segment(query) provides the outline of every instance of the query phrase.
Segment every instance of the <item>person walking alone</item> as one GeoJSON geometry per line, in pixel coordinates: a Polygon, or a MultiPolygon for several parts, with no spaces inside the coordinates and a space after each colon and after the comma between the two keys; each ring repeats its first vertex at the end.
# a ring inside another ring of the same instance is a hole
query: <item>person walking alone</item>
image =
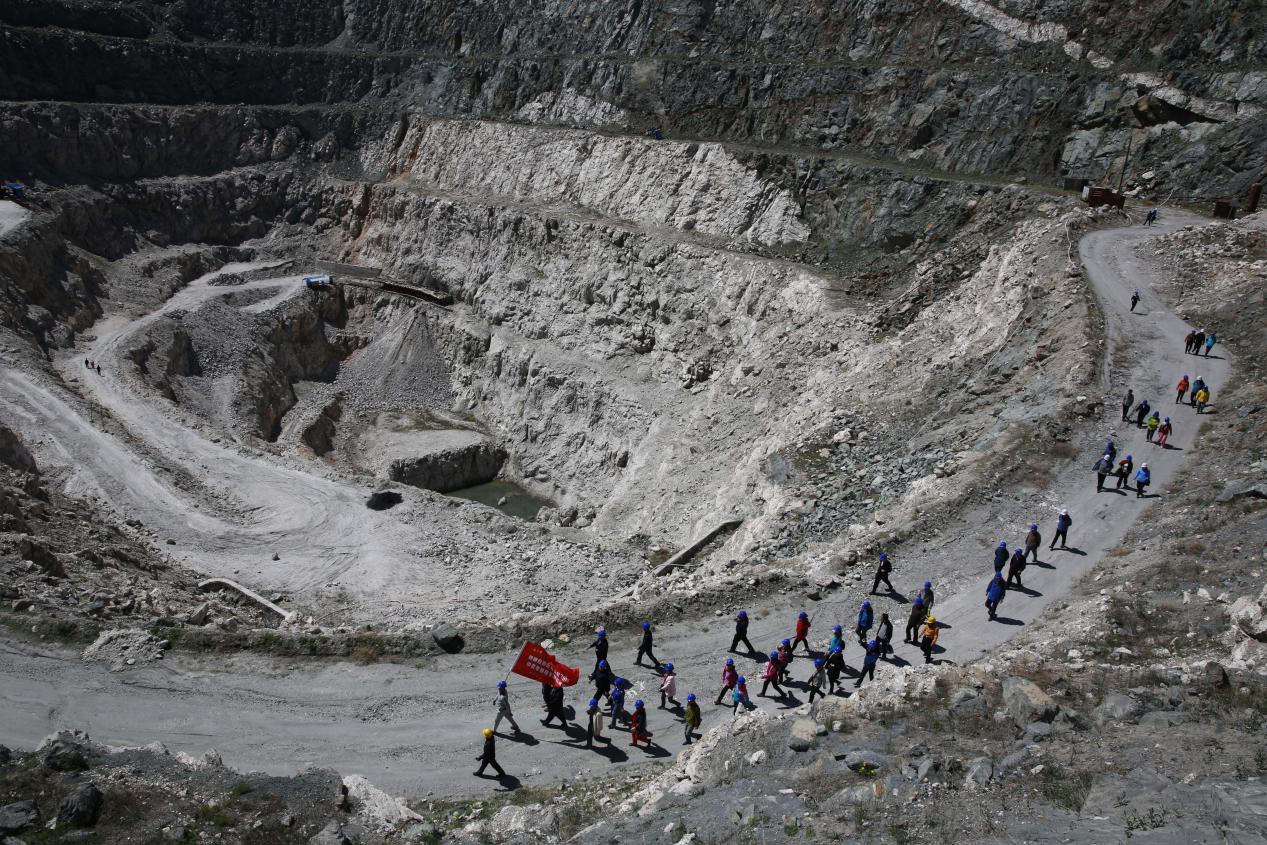
{"type": "Polygon", "coordinates": [[[1034,564],[1039,562],[1038,551],[1041,545],[1042,539],[1036,523],[1032,523],[1026,536],[1024,541],[1025,557],[1027,560],[1032,555],[1034,564]]]}
{"type": "Polygon", "coordinates": [[[989,622],[996,620],[998,606],[1005,597],[1007,588],[1001,576],[996,574],[991,580],[987,587],[985,605],[987,609],[989,622]]]}
{"type": "Polygon", "coordinates": [[[1138,289],[1132,293],[1130,304],[1130,311],[1133,313],[1141,298],[1138,289]]]}
{"type": "Polygon", "coordinates": [[[1188,374],[1184,374],[1176,386],[1177,391],[1176,404],[1182,404],[1184,397],[1190,386],[1189,378],[1188,374]]]}
{"type": "Polygon", "coordinates": [[[1151,473],[1146,462],[1141,464],[1135,476],[1137,498],[1145,497],[1146,489],[1151,482],[1151,473]]]}
{"type": "Polygon", "coordinates": [[[1061,541],[1059,546],[1063,549],[1067,548],[1067,535],[1069,528],[1073,525],[1073,520],[1066,509],[1061,509],[1057,518],[1056,529],[1050,547],[1050,551],[1055,549],[1057,540],[1061,541]]]}
{"type": "Polygon", "coordinates": [[[497,683],[497,693],[494,704],[495,708],[495,718],[492,730],[496,732],[503,718],[508,720],[516,735],[522,732],[513,716],[509,701],[506,681],[502,680],[497,683]]]}
{"type": "Polygon", "coordinates": [[[1122,408],[1121,421],[1126,422],[1128,419],[1129,413],[1135,402],[1135,397],[1132,389],[1128,389],[1128,391],[1122,402],[1122,408]]]}
{"type": "Polygon", "coordinates": [[[741,610],[736,614],[735,621],[735,631],[729,651],[736,653],[740,642],[746,647],[748,655],[757,651],[748,639],[748,632],[749,620],[745,610],[741,610]]]}
{"type": "Polygon", "coordinates": [[[658,671],[662,671],[662,664],[656,657],[653,652],[653,633],[651,623],[645,620],[642,624],[642,637],[635,661],[636,665],[643,666],[642,660],[644,655],[650,658],[654,667],[658,671]]]}
{"type": "Polygon", "coordinates": [[[687,702],[683,717],[684,727],[684,744],[688,745],[692,743],[692,735],[700,726],[702,722],[702,714],[694,693],[687,694],[687,702]]]}
{"type": "Polygon", "coordinates": [[[506,778],[506,773],[498,763],[496,757],[496,743],[493,729],[485,728],[483,732],[484,741],[482,753],[475,758],[480,764],[474,775],[482,778],[486,767],[491,766],[500,778],[506,778]]]}
{"type": "Polygon", "coordinates": [[[882,552],[879,557],[879,561],[871,590],[871,594],[877,594],[880,583],[884,583],[889,593],[896,592],[888,577],[892,571],[892,566],[887,554],[882,552]]]}

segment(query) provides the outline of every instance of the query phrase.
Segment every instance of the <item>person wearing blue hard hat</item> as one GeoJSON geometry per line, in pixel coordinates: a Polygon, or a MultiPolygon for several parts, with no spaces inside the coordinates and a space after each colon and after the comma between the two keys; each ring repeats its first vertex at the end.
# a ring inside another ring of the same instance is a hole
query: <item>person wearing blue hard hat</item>
{"type": "Polygon", "coordinates": [[[640,741],[650,745],[647,716],[643,700],[636,700],[630,722],[631,739],[630,746],[637,746],[640,741]]]}
{"type": "Polygon", "coordinates": [[[642,637],[635,661],[635,664],[641,666],[644,655],[650,658],[655,669],[658,671],[662,671],[662,664],[655,656],[653,652],[653,632],[651,623],[645,620],[642,624],[642,637]]]}
{"type": "Polygon", "coordinates": [[[514,717],[508,697],[506,680],[498,681],[497,687],[498,691],[495,700],[495,717],[493,731],[497,731],[503,718],[508,720],[516,734],[522,733],[514,717]]]}
{"type": "Polygon", "coordinates": [[[881,553],[879,559],[871,590],[871,594],[877,594],[880,583],[884,583],[889,593],[897,592],[890,581],[889,576],[892,571],[892,564],[886,553],[881,553]]]}
{"type": "Polygon", "coordinates": [[[702,722],[702,714],[694,693],[687,694],[686,705],[683,716],[684,728],[684,744],[692,744],[692,734],[698,730],[702,722]]]}
{"type": "Polygon", "coordinates": [[[740,643],[744,643],[748,654],[753,654],[756,650],[748,639],[747,635],[748,631],[749,621],[747,613],[743,610],[739,610],[735,618],[735,632],[729,650],[731,652],[736,652],[740,643]]]}

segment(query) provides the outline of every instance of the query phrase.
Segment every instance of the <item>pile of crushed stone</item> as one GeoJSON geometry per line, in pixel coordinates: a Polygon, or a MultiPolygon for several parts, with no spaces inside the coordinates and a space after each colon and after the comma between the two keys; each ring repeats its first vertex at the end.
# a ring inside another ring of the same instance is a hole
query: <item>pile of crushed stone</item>
{"type": "Polygon", "coordinates": [[[166,640],[161,640],[143,630],[135,629],[113,629],[101,633],[94,642],[85,649],[81,656],[84,661],[109,663],[112,671],[121,671],[130,666],[147,664],[162,659],[163,653],[171,644],[166,640]]]}

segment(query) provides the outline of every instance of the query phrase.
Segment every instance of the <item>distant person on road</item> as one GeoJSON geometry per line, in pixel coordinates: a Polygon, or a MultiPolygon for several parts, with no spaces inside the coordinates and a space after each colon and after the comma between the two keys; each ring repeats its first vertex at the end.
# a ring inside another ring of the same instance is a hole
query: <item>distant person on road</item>
{"type": "Polygon", "coordinates": [[[864,679],[869,677],[873,682],[877,662],[881,653],[881,648],[878,643],[878,641],[873,639],[865,645],[865,651],[863,663],[859,675],[854,684],[855,688],[861,687],[864,679]]]}
{"type": "Polygon", "coordinates": [[[522,733],[513,715],[509,701],[506,680],[498,681],[497,687],[498,691],[494,702],[495,710],[495,719],[492,731],[496,732],[503,718],[508,720],[516,734],[522,733]]]}
{"type": "Polygon", "coordinates": [[[1140,300],[1140,294],[1138,290],[1133,292],[1131,298],[1130,311],[1133,313],[1137,305],[1140,300]]]}
{"type": "Polygon", "coordinates": [[[586,747],[591,749],[596,738],[599,742],[604,742],[603,729],[604,716],[596,698],[589,699],[586,712],[587,716],[587,730],[586,747]]]}
{"type": "Polygon", "coordinates": [[[484,743],[482,753],[475,758],[480,764],[479,768],[474,772],[475,777],[483,777],[486,766],[491,766],[497,773],[498,777],[505,778],[507,774],[498,763],[496,759],[496,744],[493,730],[489,728],[483,729],[484,743]]]}
{"type": "Polygon", "coordinates": [[[548,726],[557,718],[562,729],[567,730],[568,724],[564,707],[564,693],[562,688],[551,686],[547,698],[545,706],[548,718],[541,720],[542,725],[548,726]]]}
{"type": "Polygon", "coordinates": [[[864,601],[860,609],[857,619],[855,632],[857,635],[860,644],[865,644],[868,633],[873,626],[874,622],[874,615],[870,601],[864,601]]]}
{"type": "Polygon", "coordinates": [[[1116,473],[1117,481],[1115,489],[1129,489],[1129,480],[1134,467],[1133,459],[1133,455],[1128,455],[1118,463],[1116,473]]]}
{"type": "Polygon", "coordinates": [[[749,693],[744,676],[739,676],[736,681],[736,685],[731,694],[732,698],[732,714],[736,714],[741,707],[748,709],[750,706],[749,693]]]}
{"type": "Polygon", "coordinates": [[[925,658],[925,663],[932,663],[932,652],[937,643],[939,631],[939,626],[935,617],[929,614],[922,629],[920,639],[920,646],[925,658]]]}
{"type": "Polygon", "coordinates": [[[661,700],[660,709],[666,709],[667,702],[671,702],[675,707],[679,704],[675,697],[677,692],[676,683],[677,677],[672,663],[663,663],[663,674],[660,685],[660,698],[661,700]]]}
{"type": "Polygon", "coordinates": [[[1121,421],[1127,421],[1131,409],[1135,402],[1135,397],[1132,389],[1129,389],[1122,402],[1122,410],[1121,421]]]}
{"type": "Polygon", "coordinates": [[[1106,477],[1113,472],[1113,465],[1111,456],[1106,453],[1092,467],[1096,474],[1096,492],[1102,492],[1106,477]]]}
{"type": "Polygon", "coordinates": [[[1189,378],[1188,374],[1184,374],[1178,383],[1176,389],[1177,389],[1176,404],[1182,404],[1184,397],[1190,386],[1189,378]]]}
{"type": "Polygon", "coordinates": [[[614,677],[607,661],[604,659],[599,661],[595,669],[588,677],[595,682],[595,698],[600,697],[606,699],[610,704],[611,700],[610,693],[614,677]]]}
{"type": "Polygon", "coordinates": [[[702,722],[702,714],[694,693],[687,694],[687,702],[683,716],[684,728],[684,744],[692,744],[692,735],[700,726],[702,722]]]}
{"type": "Polygon", "coordinates": [[[799,613],[795,626],[795,638],[791,647],[793,653],[798,644],[803,644],[807,654],[812,653],[808,642],[808,636],[811,626],[811,622],[807,613],[803,611],[799,613]]]}
{"type": "Polygon", "coordinates": [[[735,618],[735,631],[729,651],[736,652],[739,644],[743,643],[747,650],[748,655],[757,651],[752,645],[747,636],[749,620],[745,610],[739,610],[735,618]]]}
{"type": "Polygon", "coordinates": [[[994,560],[993,564],[995,573],[1001,573],[1009,558],[1010,554],[1005,541],[1000,541],[994,552],[994,560]]]}
{"type": "Polygon", "coordinates": [[[653,652],[653,633],[651,623],[645,620],[642,624],[642,635],[635,662],[636,665],[643,666],[642,660],[644,655],[650,658],[653,664],[654,668],[658,671],[662,670],[662,664],[656,657],[653,652]]]}
{"type": "Polygon", "coordinates": [[[1035,563],[1039,563],[1038,553],[1042,540],[1041,534],[1039,532],[1037,523],[1032,523],[1026,536],[1024,542],[1025,556],[1027,560],[1031,554],[1035,563]]]}
{"type": "Polygon", "coordinates": [[[1067,548],[1067,533],[1073,522],[1071,517],[1066,509],[1061,509],[1057,518],[1056,529],[1050,547],[1051,551],[1055,549],[1057,540],[1059,540],[1061,549],[1067,548]]]}
{"type": "Polygon", "coordinates": [[[1116,459],[1117,451],[1118,451],[1115,443],[1112,439],[1107,440],[1103,450],[1109,457],[1111,461],[1116,459]]]}
{"type": "Polygon", "coordinates": [[[780,665],[777,652],[771,652],[765,665],[762,670],[761,676],[763,683],[759,696],[765,697],[769,687],[773,686],[780,698],[785,698],[786,694],[779,683],[780,665]]]}
{"type": "Polygon", "coordinates": [[[1145,496],[1146,488],[1151,482],[1151,475],[1147,462],[1141,464],[1135,476],[1137,498],[1141,498],[1145,496]]]}
{"type": "Polygon", "coordinates": [[[1206,332],[1202,329],[1197,331],[1197,332],[1193,339],[1192,354],[1200,354],[1206,339],[1206,332]]]}
{"type": "Polygon", "coordinates": [[[909,615],[904,637],[904,642],[917,643],[920,628],[923,624],[927,616],[927,612],[920,597],[916,597],[914,601],[909,615]]]}
{"type": "Polygon", "coordinates": [[[793,658],[792,651],[791,640],[785,638],[781,643],[777,650],[780,670],[779,676],[780,682],[786,683],[790,678],[787,668],[791,665],[793,658]]]}
{"type": "Polygon", "coordinates": [[[894,588],[889,579],[892,569],[892,565],[887,554],[882,552],[879,557],[879,561],[871,590],[871,594],[877,594],[880,583],[884,583],[889,592],[895,592],[894,588]]]}
{"type": "Polygon", "coordinates": [[[610,709],[610,727],[615,729],[619,722],[627,720],[627,714],[624,708],[625,692],[623,679],[616,677],[612,687],[610,699],[611,704],[610,709]]]}
{"type": "Polygon", "coordinates": [[[640,741],[649,746],[650,742],[646,709],[643,700],[636,700],[630,722],[631,737],[630,746],[637,746],[640,741]]]}
{"type": "Polygon", "coordinates": [[[1146,420],[1146,441],[1152,442],[1157,431],[1161,424],[1160,412],[1154,411],[1150,417],[1146,420]]]}
{"type": "Polygon", "coordinates": [[[1145,226],[1151,226],[1155,224],[1158,218],[1158,209],[1150,209],[1147,214],[1145,220],[1145,226]]]}
{"type": "Polygon", "coordinates": [[[734,665],[733,659],[728,658],[725,662],[722,675],[722,687],[717,697],[715,704],[720,706],[727,694],[733,691],[737,683],[739,677],[734,665]]]}
{"type": "Polygon", "coordinates": [[[1157,445],[1164,449],[1166,448],[1166,443],[1173,430],[1173,427],[1169,417],[1166,417],[1159,427],[1156,441],[1157,445]]]}
{"type": "Polygon", "coordinates": [[[825,660],[822,658],[815,658],[813,668],[806,682],[809,690],[809,703],[813,702],[816,696],[821,697],[825,696],[823,688],[826,683],[825,660]]]}
{"type": "Polygon", "coordinates": [[[1207,406],[1210,395],[1209,389],[1203,385],[1196,393],[1195,398],[1196,410],[1198,414],[1202,414],[1207,406]]]}
{"type": "Polygon", "coordinates": [[[832,630],[833,632],[827,647],[827,651],[830,652],[839,646],[843,650],[844,645],[843,634],[843,627],[840,625],[835,625],[832,630]]]}
{"type": "Polygon", "coordinates": [[[998,606],[1005,597],[1007,588],[1001,576],[996,574],[991,580],[987,588],[985,605],[988,611],[988,618],[990,622],[996,620],[998,606]]]}
{"type": "Polygon", "coordinates": [[[1138,404],[1135,409],[1136,425],[1140,428],[1144,427],[1146,419],[1151,410],[1150,403],[1145,399],[1138,404]]]}
{"type": "Polygon", "coordinates": [[[1013,554],[1009,562],[1007,581],[1008,586],[1014,582],[1019,589],[1024,587],[1021,576],[1026,566],[1026,557],[1024,552],[1019,547],[1013,554]]]}
{"type": "Polygon", "coordinates": [[[892,651],[891,642],[894,631],[893,624],[886,613],[881,613],[880,620],[877,626],[877,631],[875,641],[879,644],[881,657],[885,656],[892,651]]]}
{"type": "Polygon", "coordinates": [[[596,668],[607,659],[608,655],[609,647],[605,629],[600,627],[596,631],[596,636],[595,641],[589,646],[595,653],[595,664],[596,668]]]}
{"type": "Polygon", "coordinates": [[[925,581],[922,589],[920,592],[919,597],[922,601],[925,613],[931,613],[934,602],[934,595],[933,586],[931,581],[925,581]]]}
{"type": "Polygon", "coordinates": [[[1202,377],[1198,376],[1193,382],[1189,396],[1189,403],[1191,407],[1196,407],[1196,397],[1198,392],[1207,387],[1202,377]]]}
{"type": "Polygon", "coordinates": [[[840,676],[847,669],[843,656],[843,645],[830,649],[825,665],[828,682],[828,694],[834,694],[840,681],[840,676]]]}
{"type": "Polygon", "coordinates": [[[1211,331],[1204,341],[1204,354],[1207,358],[1217,341],[1215,332],[1211,331]]]}
{"type": "Polygon", "coordinates": [[[1196,330],[1191,330],[1185,337],[1185,353],[1190,354],[1193,352],[1196,341],[1196,330]]]}

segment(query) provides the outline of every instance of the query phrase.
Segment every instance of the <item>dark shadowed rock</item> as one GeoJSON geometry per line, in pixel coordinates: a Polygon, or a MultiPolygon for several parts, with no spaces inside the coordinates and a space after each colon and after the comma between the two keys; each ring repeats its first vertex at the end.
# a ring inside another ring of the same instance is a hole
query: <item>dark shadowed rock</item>
{"type": "Polygon", "coordinates": [[[0,807],[0,833],[15,833],[37,824],[40,819],[40,811],[33,800],[23,800],[0,807]]]}
{"type": "Polygon", "coordinates": [[[43,761],[45,767],[51,770],[64,772],[81,771],[88,768],[87,758],[80,746],[70,739],[58,738],[50,743],[44,750],[43,761]]]}
{"type": "Polygon", "coordinates": [[[463,637],[453,626],[447,623],[441,623],[432,632],[432,636],[437,645],[447,653],[456,653],[461,651],[465,644],[463,637]]]}
{"type": "Polygon", "coordinates": [[[91,827],[97,823],[104,801],[104,795],[94,784],[82,784],[59,802],[57,813],[57,822],[59,826],[91,827]]]}

